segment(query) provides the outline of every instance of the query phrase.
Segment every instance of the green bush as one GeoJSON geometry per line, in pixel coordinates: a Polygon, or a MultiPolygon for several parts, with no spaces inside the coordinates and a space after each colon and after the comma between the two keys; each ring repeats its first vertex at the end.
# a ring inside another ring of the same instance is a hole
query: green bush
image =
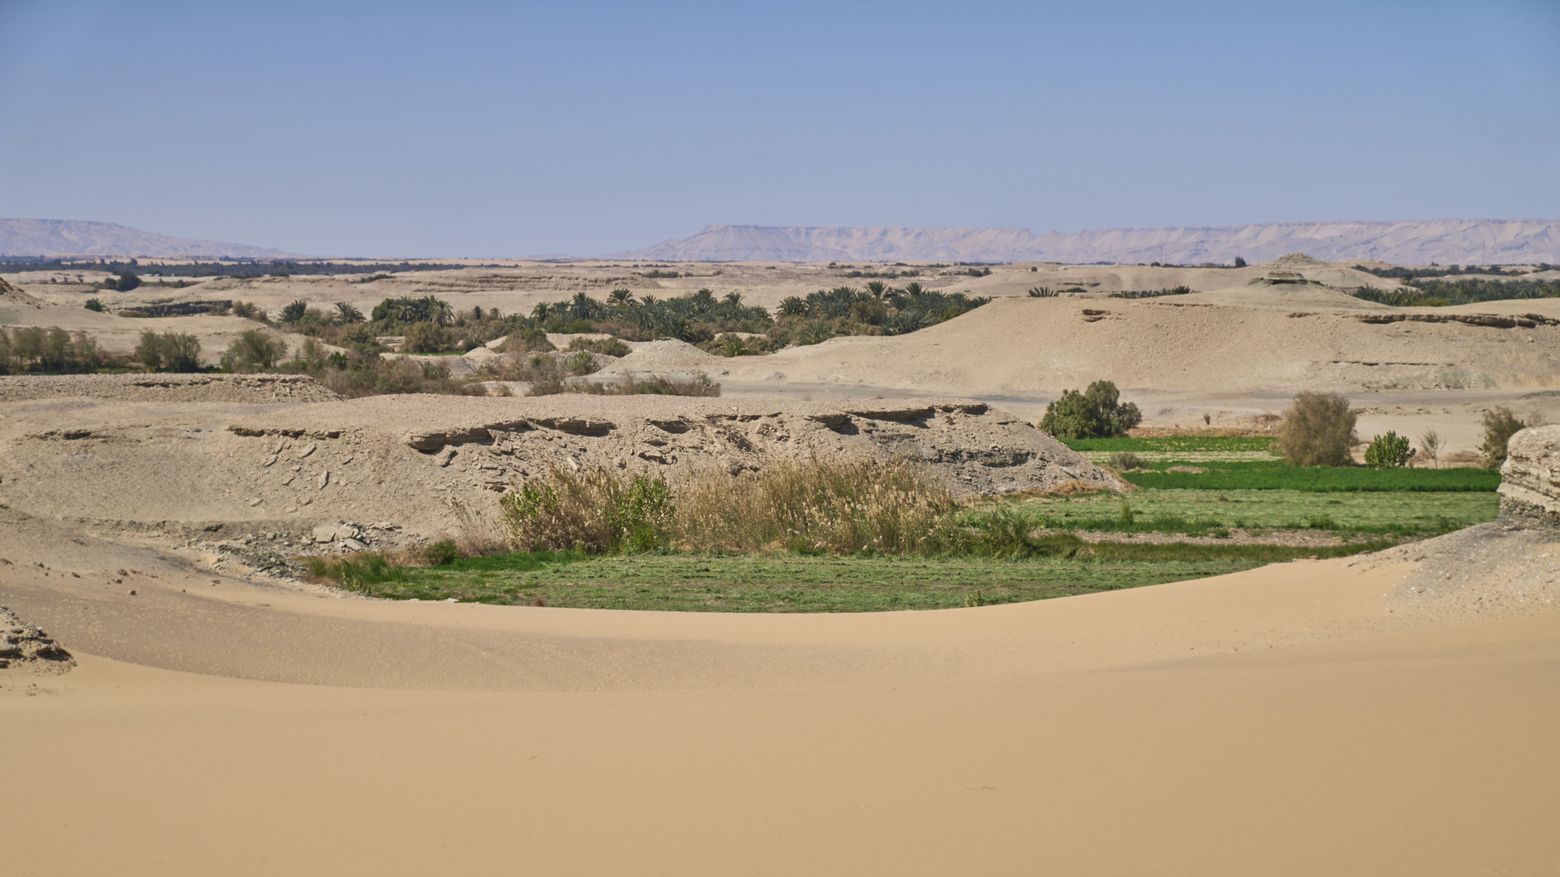
{"type": "Polygon", "coordinates": [[[1491,469],[1499,469],[1506,460],[1509,440],[1515,433],[1529,426],[1527,422],[1517,417],[1507,408],[1498,406],[1485,412],[1482,421],[1484,436],[1480,449],[1485,466],[1491,469]]]}
{"type": "Polygon", "coordinates": [[[221,357],[221,365],[225,371],[238,373],[247,372],[268,371],[273,369],[286,353],[286,344],[278,339],[274,339],[262,329],[252,329],[241,334],[221,357]]]}
{"type": "Polygon", "coordinates": [[[502,518],[516,546],[527,551],[573,549],[592,554],[640,553],[670,546],[673,518],[671,492],[662,478],[643,475],[629,475],[599,467],[578,472],[553,469],[541,479],[504,496],[501,501],[502,518]]]}
{"type": "Polygon", "coordinates": [[[1101,438],[1121,435],[1141,423],[1141,413],[1135,404],[1120,402],[1118,389],[1111,381],[1093,381],[1082,394],[1074,390],[1066,390],[1060,398],[1049,404],[1040,423],[1040,429],[1058,438],[1068,439],[1101,438]]]}
{"type": "Polygon", "coordinates": [[[1347,399],[1336,393],[1301,392],[1296,398],[1280,425],[1274,447],[1294,466],[1346,466],[1352,462],[1351,451],[1357,440],[1355,429],[1357,414],[1351,409],[1347,399]]]}
{"type": "Polygon", "coordinates": [[[101,299],[94,297],[88,299],[83,306],[87,309],[96,312],[105,312],[105,307],[101,299]]]}
{"type": "Polygon", "coordinates": [[[1392,468],[1403,468],[1408,466],[1414,455],[1409,439],[1405,436],[1400,436],[1393,431],[1374,437],[1365,453],[1365,461],[1368,466],[1379,469],[1392,468]]]}
{"type": "Polygon", "coordinates": [[[424,546],[421,553],[423,561],[431,566],[447,566],[462,558],[463,554],[453,539],[442,539],[424,546]]]}
{"type": "Polygon", "coordinates": [[[173,332],[159,333],[148,331],[142,333],[133,357],[150,371],[188,373],[200,370],[200,354],[201,346],[194,335],[173,332]]]}
{"type": "Polygon", "coordinates": [[[1132,471],[1145,468],[1145,462],[1137,454],[1129,452],[1115,452],[1108,457],[1108,465],[1120,472],[1132,471]]]}

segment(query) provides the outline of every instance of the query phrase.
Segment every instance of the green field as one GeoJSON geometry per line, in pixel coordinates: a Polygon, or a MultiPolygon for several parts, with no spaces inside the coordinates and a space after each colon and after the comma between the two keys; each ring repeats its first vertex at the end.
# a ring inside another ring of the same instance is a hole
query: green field
{"type": "Polygon", "coordinates": [[[571,607],[687,611],[771,612],[844,612],[947,608],[1051,598],[1225,574],[1299,557],[1340,556],[1360,548],[1313,549],[1244,545],[1198,546],[1193,551],[1182,545],[1105,545],[1088,547],[1075,557],[1004,560],[987,558],[830,557],[788,554],[720,556],[671,554],[588,557],[567,553],[555,555],[522,554],[462,560],[442,567],[398,568],[384,579],[356,580],[345,587],[375,597],[571,607]]]}
{"type": "Polygon", "coordinates": [[[1094,494],[1066,497],[1044,497],[1018,501],[1015,507],[1039,526],[1053,529],[1132,533],[1150,532],[1205,536],[1227,530],[1321,530],[1339,534],[1411,536],[1432,535],[1493,519],[1499,507],[1494,492],[1369,491],[1333,492],[1287,489],[1257,489],[1223,490],[1190,488],[1186,489],[1145,489],[1126,494],[1094,494]]]}
{"type": "Polygon", "coordinates": [[[435,567],[373,555],[311,563],[317,576],[374,597],[596,608],[761,612],[826,612],[945,608],[1050,598],[1224,574],[1297,558],[1345,556],[1492,520],[1498,512],[1497,473],[1479,469],[1396,469],[1293,467],[1270,455],[1268,438],[1198,436],[1068,442],[1093,457],[1125,452],[1154,457],[1145,468],[1122,473],[1137,488],[1131,492],[1012,498],[977,503],[954,513],[961,528],[993,537],[959,544],[954,555],[913,547],[927,556],[819,555],[770,550],[748,554],[660,551],[656,553],[589,556],[579,552],[542,552],[466,558],[435,567]]]}

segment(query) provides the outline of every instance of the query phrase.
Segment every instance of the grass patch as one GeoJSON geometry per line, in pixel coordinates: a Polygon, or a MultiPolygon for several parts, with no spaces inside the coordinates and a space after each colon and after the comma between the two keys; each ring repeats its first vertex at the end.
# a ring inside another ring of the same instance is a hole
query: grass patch
{"type": "Polygon", "coordinates": [[[1125,495],[1101,494],[1026,499],[1017,504],[1017,510],[1036,525],[1056,529],[1127,533],[1159,533],[1204,536],[1232,530],[1319,530],[1342,535],[1428,536],[1495,519],[1498,512],[1498,497],[1492,492],[1359,491],[1349,492],[1325,492],[1284,489],[1207,490],[1201,489],[1144,490],[1125,495]]]}
{"type": "Polygon", "coordinates": [[[503,555],[438,567],[406,568],[396,575],[349,589],[379,597],[520,605],[645,610],[751,612],[843,612],[936,609],[1044,599],[1220,575],[1302,557],[1338,556],[1387,544],[1375,543],[1340,548],[1312,549],[1259,545],[1097,545],[1076,556],[1015,559],[797,555],[793,554],[693,555],[679,554],[585,557],[574,553],[503,555]]]}
{"type": "Polygon", "coordinates": [[[1067,439],[1061,440],[1067,447],[1080,452],[1128,452],[1166,454],[1182,452],[1216,453],[1265,452],[1270,451],[1273,439],[1265,436],[1219,436],[1181,435],[1161,437],[1140,437],[1126,436],[1086,439],[1067,439]]]}
{"type": "Polygon", "coordinates": [[[1246,462],[1216,461],[1198,462],[1197,467],[1202,472],[1169,472],[1161,460],[1153,468],[1122,473],[1124,478],[1138,487],[1159,490],[1290,490],[1314,492],[1344,492],[1367,491],[1403,492],[1427,491],[1432,492],[1494,491],[1499,485],[1499,473],[1492,470],[1468,468],[1425,469],[1421,468],[1375,469],[1360,467],[1296,467],[1281,461],[1256,461],[1246,462]]]}

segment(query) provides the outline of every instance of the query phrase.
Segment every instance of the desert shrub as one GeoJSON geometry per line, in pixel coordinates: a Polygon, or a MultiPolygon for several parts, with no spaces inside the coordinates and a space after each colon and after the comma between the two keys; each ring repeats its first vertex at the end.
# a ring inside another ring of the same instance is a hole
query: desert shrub
{"type": "Polygon", "coordinates": [[[267,314],[256,304],[240,301],[233,301],[228,309],[231,315],[264,323],[269,323],[267,314]]]}
{"type": "Polygon", "coordinates": [[[630,375],[617,380],[584,382],[578,382],[567,388],[567,391],[593,395],[654,395],[696,397],[717,397],[721,395],[721,385],[706,373],[699,372],[684,376],[636,376],[630,375]]]}
{"type": "Polygon", "coordinates": [[[101,312],[105,311],[105,307],[101,299],[94,297],[88,299],[84,305],[85,309],[96,312],[101,312]]]}
{"type": "Polygon", "coordinates": [[[782,461],[735,479],[721,471],[690,480],[678,493],[677,539],[682,547],[700,551],[746,551],[785,550],[813,553],[930,553],[936,551],[940,523],[957,509],[949,489],[928,470],[904,460],[853,459],[847,460],[782,461]]]}
{"type": "Polygon", "coordinates": [[[173,332],[159,333],[147,331],[142,333],[133,355],[134,359],[151,371],[188,373],[198,371],[200,367],[199,358],[201,347],[194,335],[173,332]]]}
{"type": "Polygon", "coordinates": [[[278,339],[274,339],[262,329],[252,329],[241,334],[221,357],[222,368],[229,372],[246,372],[267,371],[273,369],[286,353],[286,343],[278,339]]]}
{"type": "Polygon", "coordinates": [[[1279,426],[1274,446],[1293,466],[1342,466],[1350,464],[1352,447],[1358,442],[1355,432],[1357,417],[1344,396],[1334,393],[1303,392],[1297,395],[1279,426]]]}
{"type": "Polygon", "coordinates": [[[1443,444],[1441,438],[1435,430],[1426,430],[1420,438],[1420,449],[1424,456],[1438,467],[1443,444]]]}
{"type": "Polygon", "coordinates": [[[1118,389],[1111,381],[1094,381],[1082,393],[1067,389],[1060,398],[1049,404],[1040,424],[1040,429],[1056,437],[1069,439],[1100,438],[1122,435],[1141,422],[1141,413],[1135,404],[1120,402],[1118,389]]]}
{"type": "Polygon", "coordinates": [[[1528,426],[1527,422],[1517,417],[1507,408],[1498,406],[1485,412],[1482,419],[1483,435],[1480,451],[1485,467],[1498,470],[1506,460],[1509,440],[1515,433],[1528,426]]]}
{"type": "Polygon", "coordinates": [[[1052,288],[1044,286],[1036,286],[1029,289],[1027,293],[1029,297],[1040,298],[1057,297],[1058,293],[1052,288]]]}
{"type": "Polygon", "coordinates": [[[431,322],[420,322],[409,325],[405,331],[402,349],[412,353],[436,353],[444,351],[451,345],[451,333],[443,327],[431,322]]]}
{"type": "Polygon", "coordinates": [[[602,339],[572,338],[567,349],[571,351],[579,351],[616,357],[626,356],[630,352],[630,348],[621,340],[615,337],[602,339]]]}
{"type": "Polygon", "coordinates": [[[282,308],[279,314],[280,321],[284,323],[297,323],[305,317],[308,311],[307,302],[299,299],[289,303],[282,308]]]}
{"type": "Polygon", "coordinates": [[[422,560],[430,566],[446,566],[462,558],[462,551],[455,541],[451,539],[441,539],[423,546],[421,553],[422,560]]]}
{"type": "Polygon", "coordinates": [[[106,288],[121,292],[128,292],[138,288],[141,284],[141,280],[135,273],[128,271],[123,271],[115,278],[105,283],[106,288]]]}
{"type": "Polygon", "coordinates": [[[1129,452],[1117,452],[1111,454],[1108,459],[1108,464],[1113,468],[1119,471],[1131,471],[1145,468],[1146,464],[1137,454],[1129,452]]]}
{"type": "Polygon", "coordinates": [[[1372,468],[1403,468],[1408,466],[1414,454],[1409,439],[1405,436],[1400,436],[1393,431],[1389,431],[1385,434],[1376,436],[1369,445],[1365,454],[1365,463],[1372,468]]]}
{"type": "Polygon", "coordinates": [[[509,334],[500,349],[507,353],[550,352],[558,349],[547,339],[545,331],[535,326],[523,328],[509,334]]]}
{"type": "Polygon", "coordinates": [[[504,496],[501,501],[502,517],[515,545],[524,551],[574,549],[596,554],[637,553],[669,547],[673,522],[672,495],[665,481],[659,477],[626,474],[600,467],[575,472],[554,468],[540,479],[504,496]]]}

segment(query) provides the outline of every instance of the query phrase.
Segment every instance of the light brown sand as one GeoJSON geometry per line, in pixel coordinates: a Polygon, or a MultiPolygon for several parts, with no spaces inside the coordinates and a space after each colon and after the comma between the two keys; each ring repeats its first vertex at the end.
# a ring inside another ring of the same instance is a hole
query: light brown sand
{"type": "Polygon", "coordinates": [[[17,874],[493,873],[643,873],[1538,874],[1560,861],[1551,821],[1559,803],[1560,613],[1550,609],[1483,620],[1392,611],[1386,598],[1413,566],[1404,560],[1304,562],[1215,579],[1038,603],[958,611],[844,616],[719,616],[379,603],[197,579],[174,563],[97,544],[69,547],[38,531],[39,547],[11,546],[0,596],[76,650],[82,666],[68,675],[0,693],[0,839],[17,874]],[[127,563],[137,597],[101,582],[102,563],[127,563]]]}

